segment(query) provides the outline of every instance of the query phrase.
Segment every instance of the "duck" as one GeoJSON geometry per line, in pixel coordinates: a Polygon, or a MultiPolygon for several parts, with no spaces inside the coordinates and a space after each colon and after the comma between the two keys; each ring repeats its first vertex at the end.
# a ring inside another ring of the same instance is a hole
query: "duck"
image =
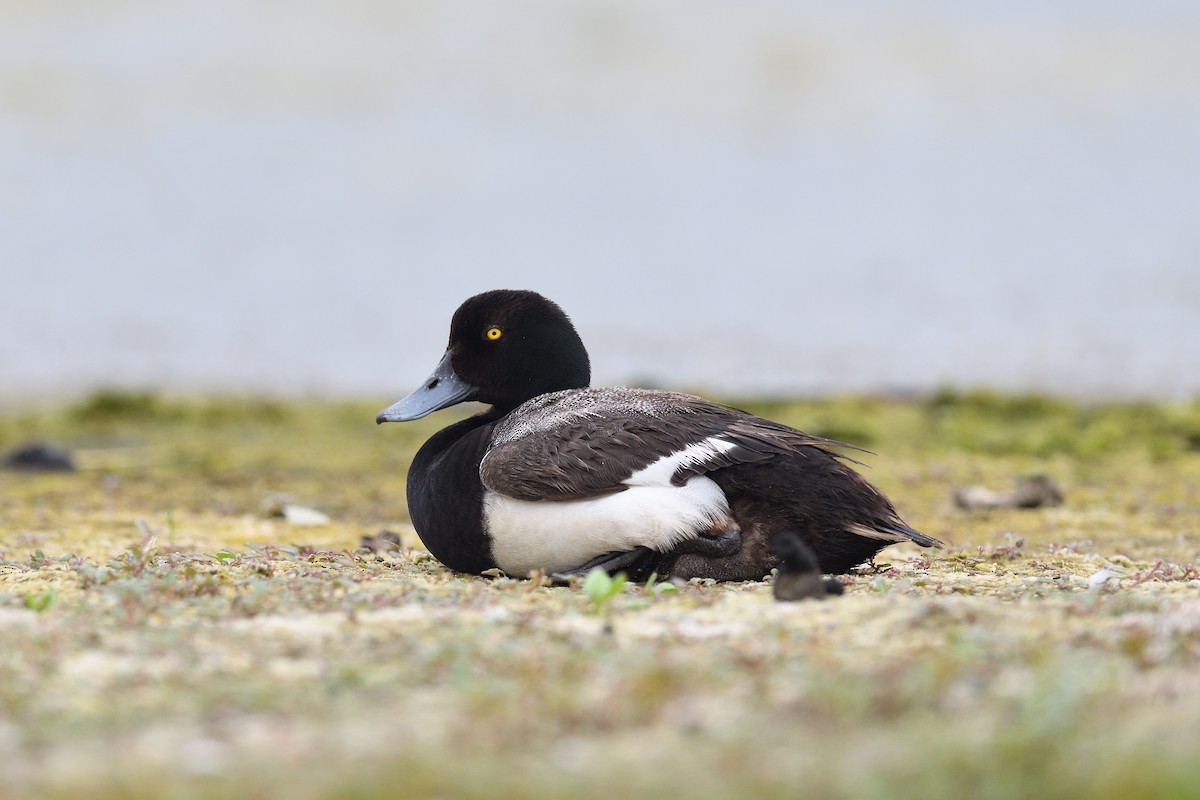
{"type": "Polygon", "coordinates": [[[862,464],[842,451],[866,451],[684,392],[628,387],[591,387],[591,359],[573,323],[560,306],[533,290],[498,289],[471,296],[453,312],[447,348],[429,377],[414,391],[377,414],[376,423],[406,422],[467,401],[486,404],[485,410],[442,428],[421,446],[410,464],[406,492],[410,519],[422,543],[437,560],[456,572],[527,577],[540,574],[565,580],[597,568],[635,580],[712,578],[717,581],[759,581],[780,567],[798,539],[815,569],[826,574],[847,573],[895,542],[941,548],[942,542],[905,524],[886,496],[849,465],[862,464]]]}

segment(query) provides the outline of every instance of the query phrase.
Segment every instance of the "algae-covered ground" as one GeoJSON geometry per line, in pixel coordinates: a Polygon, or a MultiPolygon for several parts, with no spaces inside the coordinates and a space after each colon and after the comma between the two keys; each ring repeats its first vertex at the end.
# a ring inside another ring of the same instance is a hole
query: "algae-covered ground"
{"type": "Polygon", "coordinates": [[[454,414],[377,429],[372,416],[386,402],[195,400],[108,393],[63,407],[0,414],[0,452],[37,439],[70,447],[79,469],[70,473],[0,472],[0,796],[90,797],[778,797],[867,798],[1198,797],[1200,787],[1200,404],[1074,404],[1052,399],[945,391],[926,399],[738,403],[779,420],[870,448],[868,477],[891,496],[907,522],[949,543],[939,553],[894,546],[829,602],[776,603],[769,584],[629,586],[608,600],[573,587],[451,574],[428,556],[405,520],[404,470],[418,444],[454,414]],[[967,513],[951,503],[952,488],[976,484],[1004,490],[1031,473],[1048,475],[1064,489],[1064,506],[967,513]],[[288,501],[328,514],[328,524],[300,525],[274,513],[288,501]],[[387,530],[400,535],[401,549],[373,551],[359,545],[387,530]]]}

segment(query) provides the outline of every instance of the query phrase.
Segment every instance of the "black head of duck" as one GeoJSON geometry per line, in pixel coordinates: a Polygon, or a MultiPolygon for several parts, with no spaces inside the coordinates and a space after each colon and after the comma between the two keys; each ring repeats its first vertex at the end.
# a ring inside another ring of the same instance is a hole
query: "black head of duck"
{"type": "Polygon", "coordinates": [[[407,498],[413,526],[430,552],[451,569],[476,574],[497,567],[510,575],[583,573],[597,566],[642,580],[654,571],[660,576],[757,581],[782,563],[776,540],[797,536],[825,573],[846,572],[890,544],[905,541],[940,547],[940,542],[904,524],[888,499],[833,451],[845,445],[688,394],[631,388],[591,388],[588,352],[565,312],[534,291],[496,290],[469,298],[453,315],[447,350],[431,376],[416,391],[377,415],[380,423],[412,420],[463,401],[479,401],[490,407],[437,433],[418,451],[409,471],[407,498]]]}

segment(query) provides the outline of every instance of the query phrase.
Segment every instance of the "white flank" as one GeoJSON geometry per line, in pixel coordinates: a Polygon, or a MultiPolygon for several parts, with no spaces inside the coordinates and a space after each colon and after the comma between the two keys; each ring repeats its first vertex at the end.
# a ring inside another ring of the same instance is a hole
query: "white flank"
{"type": "Polygon", "coordinates": [[[631,488],[615,494],[578,501],[523,501],[486,491],[484,497],[484,518],[496,564],[510,576],[524,576],[539,568],[549,573],[573,569],[605,553],[628,551],[641,546],[664,552],[717,526],[725,530],[734,526],[724,494],[716,483],[707,477],[693,476],[682,487],[669,484],[672,467],[663,484],[632,483],[633,479],[659,467],[659,461],[627,480],[631,488]]]}
{"type": "Polygon", "coordinates": [[[737,447],[734,443],[714,437],[709,437],[663,457],[634,473],[622,482],[630,486],[671,486],[671,478],[680,467],[685,467],[706,461],[715,456],[737,447]]]}

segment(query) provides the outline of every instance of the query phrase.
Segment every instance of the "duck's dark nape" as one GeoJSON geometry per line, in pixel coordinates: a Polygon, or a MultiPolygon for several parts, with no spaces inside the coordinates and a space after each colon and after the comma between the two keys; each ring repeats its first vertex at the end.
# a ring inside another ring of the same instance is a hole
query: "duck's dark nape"
{"type": "Polygon", "coordinates": [[[563,309],[532,291],[496,290],[467,299],[453,315],[448,349],[432,375],[417,391],[379,414],[377,422],[412,420],[465,399],[489,403],[488,411],[440,431],[420,449],[409,472],[409,508],[414,527],[432,554],[452,569],[479,574],[495,566],[516,577],[539,571],[564,577],[598,567],[642,581],[651,575],[757,581],[780,566],[776,594],[814,596],[818,585],[828,594],[842,588],[819,580],[820,572],[846,572],[897,541],[937,547],[940,543],[904,524],[886,497],[829,449],[839,444],[690,395],[641,389],[587,389],[591,366],[581,339],[563,309]]]}

